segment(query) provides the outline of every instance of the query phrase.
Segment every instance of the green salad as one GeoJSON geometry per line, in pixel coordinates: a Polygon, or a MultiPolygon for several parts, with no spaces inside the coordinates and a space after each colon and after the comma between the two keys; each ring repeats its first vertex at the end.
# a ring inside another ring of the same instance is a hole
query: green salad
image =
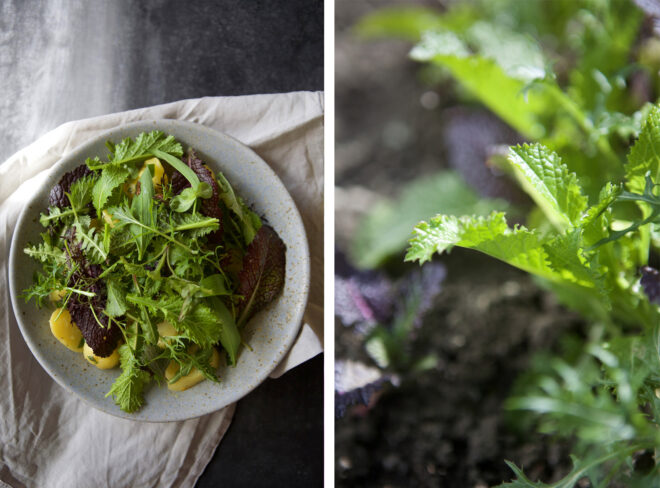
{"type": "Polygon", "coordinates": [[[219,382],[217,371],[223,355],[228,365],[236,365],[242,342],[241,329],[253,315],[280,295],[284,282],[286,247],[275,231],[239,197],[222,173],[214,173],[191,148],[185,154],[182,145],[172,136],[155,131],[107,144],[109,152],[104,161],[97,156],[65,174],[49,193],[49,206],[38,219],[44,228],[40,242],[23,250],[42,265],[30,288],[23,293],[26,300],[34,299],[39,308],[51,303],[55,308],[50,319],[51,330],[60,342],[74,351],[82,352],[86,360],[103,370],[119,365],[122,371],[108,392],[123,411],[134,412],[143,406],[145,387],[154,380],[180,392],[203,379],[219,382]]]}

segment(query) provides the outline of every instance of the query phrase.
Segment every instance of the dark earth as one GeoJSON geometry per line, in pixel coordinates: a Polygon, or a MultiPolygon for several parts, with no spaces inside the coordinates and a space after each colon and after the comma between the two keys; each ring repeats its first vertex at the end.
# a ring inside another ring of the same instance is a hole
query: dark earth
{"type": "MultiPolygon", "coordinates": [[[[583,325],[578,316],[560,306],[551,294],[541,289],[526,274],[480,254],[457,249],[438,259],[446,264],[448,272],[440,295],[411,346],[415,358],[435,353],[438,359],[437,367],[420,374],[404,376],[399,387],[390,387],[369,407],[352,407],[343,419],[337,419],[335,465],[337,486],[493,487],[514,477],[504,462],[505,458],[523,467],[531,480],[556,481],[570,470],[570,446],[536,433],[532,428],[520,429],[515,414],[502,409],[516,380],[539,351],[557,350],[561,337],[568,333],[580,333],[583,325]]],[[[336,235],[339,249],[348,251],[352,236],[365,210],[380,199],[397,197],[405,183],[450,166],[455,152],[446,137],[466,111],[458,106],[449,83],[425,84],[424,71],[406,57],[410,44],[390,40],[364,41],[351,28],[362,15],[388,4],[416,3],[437,6],[437,2],[341,1],[336,4],[336,235]]],[[[367,359],[360,341],[350,329],[336,323],[336,357],[367,359]]],[[[395,278],[417,264],[404,265],[402,254],[387,262],[386,270],[395,278]]],[[[505,128],[496,131],[494,143],[518,143],[515,135],[505,128]]],[[[470,107],[469,112],[482,119],[494,118],[478,107],[470,107]]]]}

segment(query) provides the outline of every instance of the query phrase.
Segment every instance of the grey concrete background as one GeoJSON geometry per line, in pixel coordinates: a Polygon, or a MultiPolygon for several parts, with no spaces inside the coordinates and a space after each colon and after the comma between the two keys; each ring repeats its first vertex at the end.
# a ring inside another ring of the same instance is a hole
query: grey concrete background
{"type": "MultiPolygon", "coordinates": [[[[148,0],[77,1],[73,0],[0,0],[0,162],[62,122],[189,98],[323,89],[323,0],[148,0]]],[[[240,402],[233,423],[199,482],[197,487],[310,487],[323,485],[323,363],[319,356],[276,380],[269,380],[240,402]]]]}

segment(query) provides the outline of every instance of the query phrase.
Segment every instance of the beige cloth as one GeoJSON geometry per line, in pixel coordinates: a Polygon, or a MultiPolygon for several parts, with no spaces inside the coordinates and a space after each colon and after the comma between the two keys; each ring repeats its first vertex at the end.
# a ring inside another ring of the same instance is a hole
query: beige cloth
{"type": "Polygon", "coordinates": [[[55,383],[32,356],[20,333],[12,310],[8,286],[7,260],[14,226],[20,210],[21,192],[30,191],[30,178],[38,180],[56,161],[82,143],[108,129],[129,122],[145,119],[178,119],[199,123],[231,135],[252,148],[275,170],[293,197],[303,218],[311,251],[311,291],[301,332],[289,355],[276,370],[279,375],[322,351],[323,329],[323,93],[298,92],[286,94],[194,99],[67,123],[48,133],[0,165],[0,369],[0,487],[112,487],[192,487],[200,476],[230,424],[235,405],[197,419],[168,423],[142,423],[116,418],[88,406],[55,383]]]}

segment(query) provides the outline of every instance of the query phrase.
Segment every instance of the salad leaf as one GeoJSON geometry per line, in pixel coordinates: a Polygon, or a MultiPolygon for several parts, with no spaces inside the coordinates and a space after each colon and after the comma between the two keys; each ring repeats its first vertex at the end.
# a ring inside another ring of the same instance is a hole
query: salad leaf
{"type": "Polygon", "coordinates": [[[134,140],[129,137],[122,140],[119,144],[115,144],[109,141],[106,144],[110,152],[108,156],[108,163],[101,163],[98,158],[86,160],[86,165],[91,170],[102,170],[115,166],[122,166],[128,163],[140,162],[151,157],[156,156],[155,152],[179,157],[183,155],[183,150],[180,143],[176,141],[174,137],[170,135],[166,135],[161,131],[154,131],[141,133],[134,140]]]}
{"type": "Polygon", "coordinates": [[[144,403],[143,394],[144,387],[148,384],[151,378],[148,372],[141,369],[140,363],[135,356],[133,351],[127,343],[119,347],[120,364],[122,369],[122,373],[115,381],[105,397],[112,396],[117,404],[124,411],[129,413],[134,412],[140,409],[144,403]]]}
{"type": "Polygon", "coordinates": [[[121,166],[112,166],[103,170],[101,176],[93,188],[93,204],[97,211],[97,216],[100,216],[110,196],[118,186],[125,182],[130,173],[129,169],[121,166]]]}
{"type": "Polygon", "coordinates": [[[261,219],[245,205],[241,198],[236,195],[231,185],[222,172],[217,172],[217,180],[220,190],[220,197],[226,206],[236,214],[240,221],[243,232],[245,244],[249,244],[253,239],[262,224],[261,219]]]}
{"type": "Polygon", "coordinates": [[[126,291],[119,281],[110,279],[106,281],[107,293],[107,302],[105,312],[109,317],[119,317],[125,314],[128,308],[128,305],[125,298],[126,294],[126,291]]]}
{"type": "Polygon", "coordinates": [[[228,364],[232,366],[236,365],[238,350],[241,344],[241,337],[232,314],[224,303],[218,297],[211,297],[209,301],[211,308],[216,315],[217,320],[221,324],[220,341],[223,347],[227,351],[228,359],[228,364]]]}
{"type": "Polygon", "coordinates": [[[156,220],[155,213],[156,211],[153,204],[154,190],[151,171],[144,171],[140,179],[140,193],[131,201],[131,213],[144,225],[140,226],[132,225],[130,228],[135,238],[135,242],[138,249],[138,259],[142,259],[148,245],[153,235],[145,227],[152,227],[156,220]]]}
{"type": "Polygon", "coordinates": [[[239,304],[240,310],[239,318],[237,322],[239,327],[245,324],[252,316],[263,308],[269,303],[281,292],[284,285],[285,273],[285,257],[286,247],[273,228],[267,225],[262,225],[247,249],[243,262],[243,267],[239,274],[239,281],[238,292],[243,298],[239,304]]]}

